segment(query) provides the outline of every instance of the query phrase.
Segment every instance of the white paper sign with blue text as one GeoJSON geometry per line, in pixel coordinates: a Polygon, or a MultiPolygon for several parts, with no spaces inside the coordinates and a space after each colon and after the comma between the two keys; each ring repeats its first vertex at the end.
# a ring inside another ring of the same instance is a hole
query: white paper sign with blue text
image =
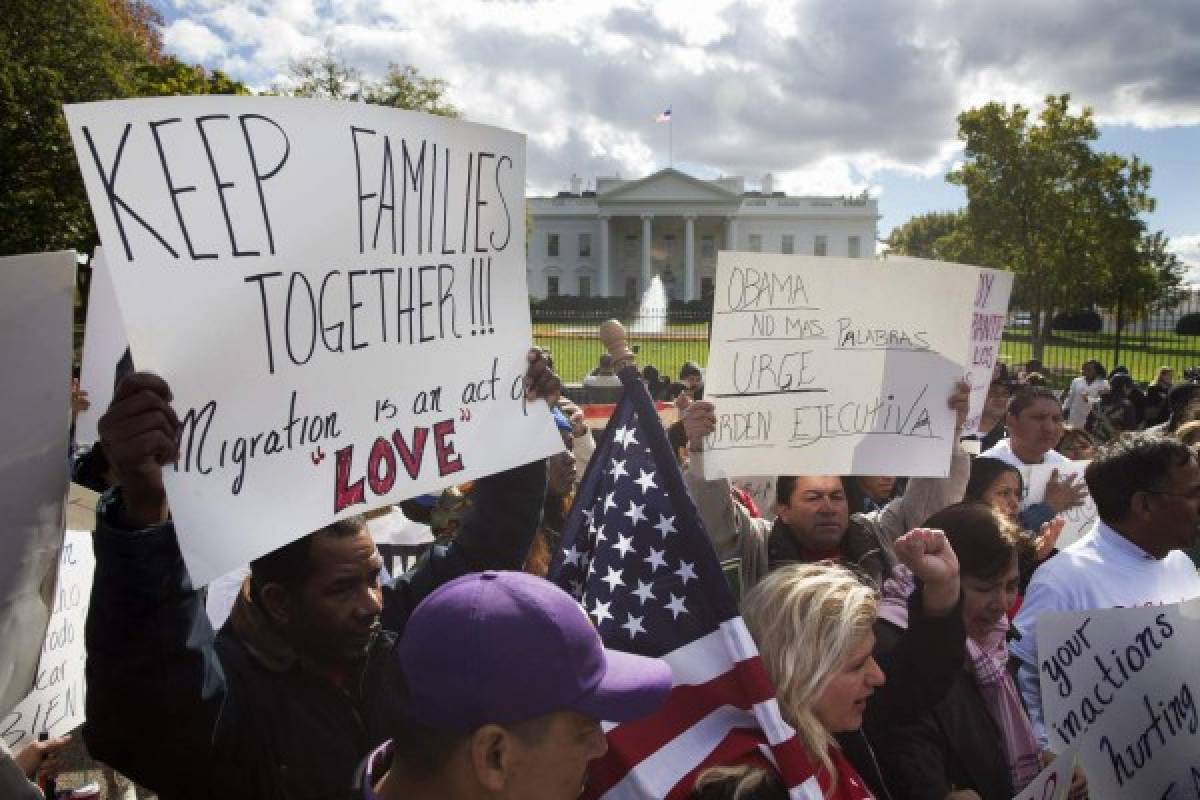
{"type": "Polygon", "coordinates": [[[948,269],[945,265],[913,260],[892,264],[856,259],[732,252],[718,254],[711,349],[704,397],[716,404],[717,428],[706,440],[705,477],[772,474],[814,474],[946,476],[956,441],[954,412],[946,404],[956,381],[964,376],[977,271],[948,269]]]}
{"type": "Polygon", "coordinates": [[[167,378],[184,428],[179,463],[165,472],[167,493],[191,577],[198,585],[333,520],[545,457],[563,446],[543,403],[526,408],[521,388],[531,334],[525,271],[525,137],[501,129],[366,104],[285,98],[211,96],[133,100],[67,106],[67,118],[137,366],[167,378]]]}
{"type": "Polygon", "coordinates": [[[1200,797],[1200,682],[1195,665],[1200,646],[1200,599],[1180,604],[1041,615],[1037,628],[1042,707],[1051,748],[1058,753],[1076,747],[1092,800],[1122,800],[1126,798],[1169,798],[1173,800],[1195,800],[1200,797]]]}

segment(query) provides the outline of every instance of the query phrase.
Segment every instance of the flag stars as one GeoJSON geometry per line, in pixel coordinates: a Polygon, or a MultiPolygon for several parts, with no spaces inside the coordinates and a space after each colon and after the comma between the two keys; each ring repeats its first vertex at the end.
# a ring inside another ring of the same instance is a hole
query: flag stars
{"type": "Polygon", "coordinates": [[[607,574],[600,581],[608,584],[610,592],[614,592],[618,586],[624,586],[622,578],[623,570],[616,570],[611,567],[607,567],[607,574]]]}
{"type": "Polygon", "coordinates": [[[668,517],[659,513],[659,522],[652,526],[659,531],[665,541],[668,535],[677,532],[674,522],[675,516],[668,517]]]}
{"type": "Polygon", "coordinates": [[[631,526],[636,526],[639,521],[648,521],[644,513],[645,504],[635,504],[631,499],[630,508],[622,515],[629,517],[631,521],[631,526]]]}
{"type": "Polygon", "coordinates": [[[605,524],[602,524],[595,528],[593,532],[595,536],[595,542],[597,543],[607,541],[607,537],[604,533],[605,524]]]}
{"type": "Polygon", "coordinates": [[[679,569],[675,571],[675,574],[679,576],[685,588],[689,579],[697,579],[697,575],[694,571],[694,564],[681,560],[679,569]]]}
{"type": "Polygon", "coordinates": [[[658,488],[654,481],[655,472],[652,471],[648,473],[646,471],[639,468],[640,475],[638,479],[633,481],[641,487],[644,496],[650,488],[658,488]]]}
{"type": "Polygon", "coordinates": [[[613,457],[611,460],[612,466],[609,472],[610,476],[615,480],[617,480],[623,476],[629,476],[629,474],[625,468],[625,461],[619,461],[613,457]]]}
{"type": "Polygon", "coordinates": [[[632,544],[632,536],[625,536],[621,534],[618,534],[618,540],[614,547],[614,549],[620,552],[620,556],[623,560],[628,554],[635,549],[632,544]]]}
{"type": "Polygon", "coordinates": [[[582,552],[578,550],[577,551],[573,544],[572,546],[564,550],[564,563],[579,566],[584,555],[582,552]]]}
{"type": "Polygon", "coordinates": [[[582,512],[586,519],[590,531],[592,526],[595,514],[595,510],[591,508],[585,508],[582,512]]]}
{"type": "Polygon", "coordinates": [[[627,622],[620,626],[628,632],[631,640],[635,638],[638,633],[646,634],[646,631],[642,625],[644,617],[634,617],[631,613],[627,613],[627,622]]]}
{"type": "Polygon", "coordinates": [[[604,516],[610,508],[615,509],[617,506],[614,500],[615,492],[610,492],[606,495],[601,515],[604,516]]]}
{"type": "Polygon", "coordinates": [[[642,605],[644,606],[647,601],[656,598],[653,592],[653,584],[644,582],[639,579],[637,582],[639,586],[632,593],[640,599],[642,605]]]}
{"type": "Polygon", "coordinates": [[[630,446],[639,443],[635,437],[636,425],[627,428],[625,427],[619,428],[614,434],[614,440],[624,448],[628,448],[630,446]]]}
{"type": "Polygon", "coordinates": [[[649,565],[653,574],[659,567],[666,568],[668,566],[664,558],[665,550],[657,550],[652,547],[649,548],[650,555],[642,560],[649,565]]]}
{"type": "Polygon", "coordinates": [[[610,611],[611,602],[602,602],[597,599],[594,603],[591,613],[596,619],[597,628],[607,619],[611,620],[614,619],[610,611]]]}
{"type": "Polygon", "coordinates": [[[673,615],[673,619],[677,619],[681,613],[688,613],[682,597],[676,597],[673,593],[669,593],[670,601],[665,604],[665,609],[671,611],[673,615]]]}

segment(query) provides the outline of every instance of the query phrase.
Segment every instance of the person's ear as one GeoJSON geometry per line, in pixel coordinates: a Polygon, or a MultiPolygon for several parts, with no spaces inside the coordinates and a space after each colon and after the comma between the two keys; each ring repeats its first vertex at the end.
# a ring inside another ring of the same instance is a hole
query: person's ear
{"type": "Polygon", "coordinates": [[[490,792],[502,792],[510,778],[515,759],[515,742],[511,733],[501,726],[489,724],[481,727],[472,734],[470,742],[470,756],[472,765],[478,784],[490,792]]]}
{"type": "Polygon", "coordinates": [[[295,616],[295,603],[291,593],[283,585],[276,583],[268,583],[261,590],[259,594],[261,607],[271,622],[280,627],[287,627],[293,620],[295,616]]]}

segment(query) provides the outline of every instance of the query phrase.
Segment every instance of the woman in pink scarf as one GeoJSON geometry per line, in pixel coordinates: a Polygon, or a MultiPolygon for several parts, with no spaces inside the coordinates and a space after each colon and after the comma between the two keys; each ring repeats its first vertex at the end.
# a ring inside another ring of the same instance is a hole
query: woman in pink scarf
{"type": "Polygon", "coordinates": [[[1009,800],[1036,776],[1041,766],[1039,749],[1016,688],[1006,668],[1008,621],[1005,613],[1012,603],[1018,587],[1018,549],[1023,541],[1015,527],[984,503],[970,502],[950,506],[927,520],[925,527],[944,531],[959,560],[962,590],[961,612],[968,636],[962,667],[945,699],[931,712],[890,730],[884,742],[875,742],[886,779],[898,796],[922,800],[1009,800]]]}

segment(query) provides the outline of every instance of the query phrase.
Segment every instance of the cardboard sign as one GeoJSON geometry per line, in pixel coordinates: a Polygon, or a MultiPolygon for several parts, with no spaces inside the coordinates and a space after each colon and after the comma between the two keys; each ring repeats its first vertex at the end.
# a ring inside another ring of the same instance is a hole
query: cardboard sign
{"type": "Polygon", "coordinates": [[[128,346],[111,276],[103,254],[103,248],[97,248],[91,260],[91,278],[80,374],[80,388],[88,393],[90,407],[76,415],[75,440],[79,445],[91,445],[99,439],[97,423],[109,406],[114,391],[116,368],[128,346]]]}
{"type": "Polygon", "coordinates": [[[1065,800],[1070,790],[1077,756],[1075,750],[1071,749],[1057,757],[1045,768],[1013,800],[1065,800]]]}
{"type": "Polygon", "coordinates": [[[1022,508],[1044,501],[1046,485],[1056,469],[1060,480],[1075,477],[1077,483],[1085,488],[1084,504],[1067,510],[1060,515],[1066,522],[1057,543],[1060,550],[1076,541],[1091,530],[1098,516],[1096,506],[1087,491],[1083,476],[1089,461],[1073,461],[1066,465],[1035,465],[1030,467],[1024,476],[1026,481],[1026,494],[1022,508]]]}
{"type": "Polygon", "coordinates": [[[30,690],[50,611],[55,569],[62,541],[64,513],[68,482],[68,444],[71,367],[71,316],[77,255],[72,251],[0,258],[0,376],[0,475],[0,634],[4,655],[0,662],[0,714],[10,708],[30,690]]]}
{"type": "Polygon", "coordinates": [[[86,685],[84,672],[86,659],[84,628],[89,604],[95,564],[90,531],[68,530],[61,553],[52,614],[40,655],[33,689],[0,723],[0,736],[9,747],[15,750],[44,732],[56,737],[68,733],[84,722],[86,685]]]}
{"type": "Polygon", "coordinates": [[[976,271],[914,260],[885,265],[853,259],[724,252],[718,255],[713,329],[705,396],[716,403],[717,429],[707,440],[706,478],[758,474],[840,474],[946,476],[955,439],[955,416],[946,403],[955,383],[966,371],[967,342],[977,281],[976,271]]]}
{"type": "Polygon", "coordinates": [[[179,462],[163,476],[191,579],[198,585],[334,520],[548,456],[563,446],[543,403],[527,409],[521,390],[531,332],[525,276],[525,137],[495,128],[365,104],[282,98],[212,96],[134,100],[67,106],[67,117],[137,366],[167,379],[183,429],[179,462]]]}
{"type": "Polygon", "coordinates": [[[1043,712],[1051,747],[1060,752],[1075,746],[1089,783],[1089,796],[1097,800],[1120,800],[1124,798],[1200,798],[1200,686],[1195,667],[1196,653],[1200,651],[1200,599],[1181,604],[1042,615],[1037,626],[1043,712]]]}
{"type": "Polygon", "coordinates": [[[1000,270],[977,268],[977,283],[972,317],[970,349],[967,377],[971,390],[968,413],[962,429],[962,435],[970,435],[978,432],[980,419],[985,405],[995,366],[998,360],[1014,277],[1013,273],[1000,270]]]}

